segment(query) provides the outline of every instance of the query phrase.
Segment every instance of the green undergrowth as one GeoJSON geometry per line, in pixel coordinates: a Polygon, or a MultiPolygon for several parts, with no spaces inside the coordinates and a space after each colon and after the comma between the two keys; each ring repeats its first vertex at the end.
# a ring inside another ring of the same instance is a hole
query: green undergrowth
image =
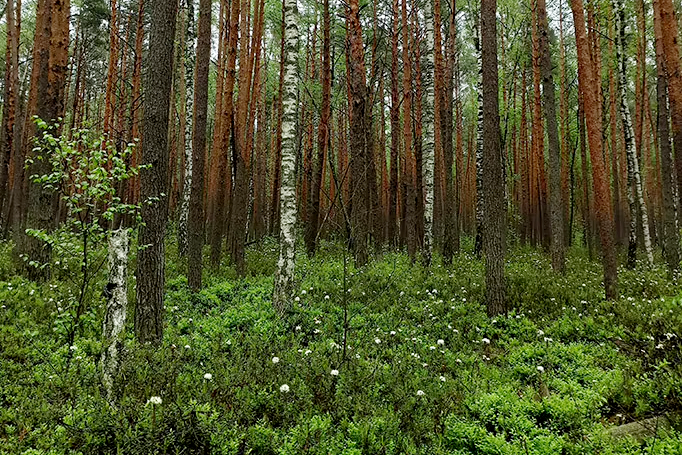
{"type": "MultiPolygon", "coordinates": [[[[158,349],[136,345],[129,323],[127,348],[117,389],[118,406],[108,405],[98,378],[104,298],[92,291],[87,311],[78,321],[74,344],[66,345],[64,335],[74,323],[70,305],[74,290],[65,273],[41,286],[18,277],[10,265],[10,246],[0,248],[0,422],[0,452],[11,454],[176,454],[185,453],[238,454],[673,454],[682,453],[682,434],[673,429],[646,440],[612,440],[606,432],[611,426],[682,411],[682,299],[680,286],[661,268],[620,271],[620,298],[615,302],[604,302],[600,265],[573,251],[564,277],[554,275],[545,256],[529,249],[512,248],[507,261],[509,315],[487,318],[483,304],[483,262],[464,252],[447,268],[439,260],[428,270],[397,253],[382,253],[369,265],[357,271],[340,244],[324,243],[316,259],[297,258],[298,287],[293,310],[285,322],[277,318],[270,303],[277,252],[276,244],[268,240],[249,249],[247,276],[238,280],[229,266],[205,275],[205,288],[194,296],[188,291],[181,264],[171,252],[168,267],[164,344],[158,349]],[[150,397],[161,397],[161,405],[150,402],[150,397]]],[[[101,271],[94,287],[104,285],[101,271]]]]}

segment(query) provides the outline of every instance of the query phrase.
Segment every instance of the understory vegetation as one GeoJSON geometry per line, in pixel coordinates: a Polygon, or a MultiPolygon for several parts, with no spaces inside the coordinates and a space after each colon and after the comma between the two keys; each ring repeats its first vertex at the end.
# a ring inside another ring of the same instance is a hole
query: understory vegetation
{"type": "Polygon", "coordinates": [[[323,243],[314,260],[298,254],[295,311],[282,321],[270,305],[278,250],[276,241],[267,239],[247,250],[247,277],[239,279],[230,267],[204,277],[205,288],[192,295],[172,245],[168,255],[164,343],[158,349],[139,345],[132,338],[132,307],[129,311],[129,334],[114,407],[107,402],[100,383],[101,329],[104,307],[105,270],[98,270],[87,296],[87,308],[76,311],[79,280],[71,280],[81,261],[57,263],[51,282],[39,285],[21,278],[11,266],[12,245],[1,246],[0,268],[0,452],[11,454],[176,454],[185,453],[236,454],[673,454],[682,453],[682,433],[672,428],[645,439],[610,437],[608,428],[661,415],[675,415],[682,410],[682,288],[662,267],[619,270],[620,299],[604,302],[601,266],[578,247],[570,251],[565,277],[552,273],[548,258],[530,248],[513,247],[507,260],[509,315],[489,319],[484,308],[483,262],[463,252],[447,267],[436,257],[430,270],[411,263],[406,254],[382,253],[369,266],[355,270],[343,244],[323,243]]]}

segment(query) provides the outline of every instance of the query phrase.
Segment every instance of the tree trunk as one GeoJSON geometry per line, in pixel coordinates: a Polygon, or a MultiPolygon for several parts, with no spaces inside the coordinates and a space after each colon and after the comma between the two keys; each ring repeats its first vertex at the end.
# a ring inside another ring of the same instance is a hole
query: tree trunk
{"type": "Polygon", "coordinates": [[[506,312],[506,296],[504,270],[505,258],[506,219],[504,171],[500,142],[499,104],[497,52],[496,0],[481,0],[481,58],[483,98],[483,188],[485,232],[483,236],[483,244],[486,266],[486,302],[488,314],[492,316],[506,312]]]}
{"type": "MultiPolygon", "coordinates": [[[[459,195],[456,188],[456,184],[453,180],[453,108],[455,84],[456,34],[456,10],[453,2],[453,8],[450,14],[450,19],[446,44],[446,56],[443,74],[444,78],[444,90],[441,109],[441,128],[445,185],[445,194],[443,200],[443,225],[444,229],[443,258],[446,264],[451,264],[454,252],[458,250],[459,243],[457,226],[458,220],[458,209],[459,195]]],[[[458,146],[461,139],[460,119],[459,116],[457,122],[458,132],[457,136],[458,146]]],[[[462,168],[457,166],[458,179],[462,168]]]]}
{"type": "Polygon", "coordinates": [[[165,0],[150,0],[147,4],[151,22],[145,77],[143,128],[142,164],[150,166],[141,171],[141,198],[143,202],[141,212],[142,224],[139,235],[139,245],[146,247],[139,251],[136,275],[137,279],[137,302],[135,316],[135,334],[138,341],[143,344],[149,342],[157,344],[163,340],[163,310],[165,275],[164,269],[166,224],[168,213],[168,161],[169,157],[168,140],[170,97],[173,72],[173,51],[176,22],[177,2],[165,0]]]}
{"type": "Polygon", "coordinates": [[[388,226],[387,233],[389,245],[397,246],[398,203],[398,158],[400,154],[400,102],[401,104],[399,89],[399,55],[398,47],[400,24],[400,13],[398,0],[393,0],[392,5],[392,24],[391,47],[391,98],[390,119],[391,139],[390,162],[389,204],[388,209],[388,226]]]}
{"type": "Polygon", "coordinates": [[[200,291],[202,280],[202,252],[204,241],[204,212],[203,208],[204,190],[204,167],[206,152],[206,139],[208,100],[208,85],[211,43],[211,18],[212,0],[200,0],[198,28],[198,37],[196,57],[196,89],[194,93],[193,144],[193,154],[185,159],[191,158],[193,175],[190,172],[191,186],[188,234],[189,238],[188,265],[188,284],[193,291],[200,291]]]}
{"type": "Polygon", "coordinates": [[[128,229],[121,228],[110,233],[108,245],[108,264],[109,268],[108,281],[106,288],[107,304],[103,324],[103,346],[101,362],[102,366],[102,382],[106,391],[108,401],[113,404],[115,399],[114,392],[114,386],[120,370],[120,364],[124,346],[124,338],[123,333],[125,326],[127,311],[127,270],[129,247],[128,229]]]}
{"type": "Polygon", "coordinates": [[[553,68],[550,53],[549,30],[545,0],[537,0],[537,16],[539,28],[539,39],[540,65],[542,76],[544,109],[547,131],[549,150],[550,172],[550,222],[552,267],[556,272],[563,273],[565,269],[564,234],[564,225],[561,186],[561,151],[558,134],[555,99],[555,90],[552,72],[553,68]]]}
{"type": "Polygon", "coordinates": [[[217,172],[216,192],[213,207],[212,219],[211,246],[210,260],[212,267],[217,268],[220,264],[223,240],[227,215],[226,200],[230,200],[226,196],[230,194],[231,188],[230,149],[232,142],[234,123],[234,100],[233,96],[236,72],[236,63],[240,10],[240,0],[233,0],[230,5],[230,13],[228,39],[226,54],[227,61],[225,79],[223,87],[223,108],[221,114],[221,125],[223,132],[219,149],[214,151],[215,160],[211,165],[217,167],[217,172]]]}
{"type": "Polygon", "coordinates": [[[329,0],[323,0],[323,34],[322,57],[322,72],[321,76],[322,88],[322,95],[320,119],[318,128],[317,147],[317,157],[314,161],[310,203],[308,213],[308,222],[306,226],[306,243],[309,257],[314,255],[317,245],[321,210],[320,199],[323,182],[324,159],[328,153],[331,141],[330,131],[331,117],[331,40],[331,31],[329,5],[329,0]]]}
{"type": "MultiPolygon", "coordinates": [[[[477,82],[478,88],[477,92],[478,108],[475,163],[476,169],[476,232],[474,246],[474,254],[480,258],[483,251],[483,237],[484,207],[483,184],[483,97],[482,74],[483,73],[482,64],[481,45],[478,33],[476,33],[476,41],[475,45],[478,59],[479,75],[477,82]]],[[[496,0],[494,6],[496,10],[496,0]]]]}
{"type": "Polygon", "coordinates": [[[653,0],[654,18],[655,42],[657,70],[658,136],[660,159],[663,222],[662,245],[664,255],[671,275],[679,269],[680,258],[679,251],[679,232],[676,212],[677,208],[674,191],[674,171],[670,144],[669,129],[668,106],[666,94],[668,69],[666,60],[661,17],[662,12],[659,5],[659,0],[653,0]]]}
{"type": "Polygon", "coordinates": [[[658,0],[659,4],[661,29],[662,33],[663,55],[665,60],[667,79],[668,97],[670,104],[670,114],[672,129],[672,134],[675,156],[675,166],[677,173],[677,211],[682,210],[682,64],[680,60],[678,25],[672,0],[658,0]]]}
{"type": "MultiPolygon", "coordinates": [[[[10,169],[10,161],[17,142],[15,138],[15,130],[19,82],[18,62],[19,44],[19,31],[18,22],[15,13],[20,14],[20,0],[16,8],[14,0],[8,0],[6,6],[7,30],[6,53],[6,68],[4,86],[2,125],[0,133],[0,214],[10,213],[6,210],[10,169]]],[[[4,230],[9,219],[1,219],[0,229],[4,230]]]]}
{"type": "Polygon", "coordinates": [[[350,79],[350,134],[351,164],[351,223],[352,229],[351,236],[353,253],[358,267],[365,265],[368,260],[367,244],[370,203],[369,199],[368,176],[370,169],[368,165],[369,153],[367,146],[366,129],[367,91],[362,30],[360,19],[360,8],[358,0],[350,0],[347,12],[347,31],[350,50],[348,63],[350,79]]]}
{"type": "Polygon", "coordinates": [[[625,37],[625,11],[622,0],[614,0],[613,4],[616,24],[616,56],[618,68],[618,83],[620,111],[626,150],[628,187],[627,191],[630,216],[628,255],[627,263],[629,268],[634,268],[636,259],[637,239],[637,218],[638,208],[641,219],[645,249],[649,266],[653,266],[653,253],[649,229],[648,214],[643,194],[639,161],[635,140],[635,135],[626,96],[627,81],[626,62],[624,47],[625,37]]]}
{"type": "Polygon", "coordinates": [[[611,203],[609,183],[607,178],[604,159],[602,153],[603,148],[602,139],[602,120],[599,110],[600,101],[598,95],[598,80],[590,54],[585,22],[582,0],[571,0],[571,4],[576,32],[576,41],[578,58],[579,82],[583,96],[592,169],[596,207],[603,259],[605,294],[607,301],[617,298],[617,269],[615,249],[613,235],[613,211],[611,203]]]}
{"type": "Polygon", "coordinates": [[[280,219],[280,254],[278,264],[273,297],[273,305],[281,317],[291,309],[294,281],[295,253],[295,234],[294,229],[296,221],[295,167],[296,143],[296,109],[298,85],[297,65],[298,39],[298,14],[296,0],[289,0],[284,3],[284,45],[285,53],[282,57],[284,61],[284,76],[282,98],[283,105],[282,134],[282,160],[281,167],[282,173],[280,219]]]}
{"type": "Polygon", "coordinates": [[[423,130],[422,169],[423,183],[425,191],[424,202],[424,216],[423,261],[426,266],[430,266],[432,258],[432,245],[434,236],[433,227],[434,205],[434,175],[435,153],[434,122],[434,111],[435,107],[434,84],[435,61],[434,44],[434,18],[432,0],[425,0],[424,6],[426,45],[426,54],[422,74],[422,78],[425,95],[425,101],[423,105],[423,130]]]}
{"type": "MultiPolygon", "coordinates": [[[[194,0],[184,0],[186,4],[186,30],[184,54],[183,58],[185,74],[184,86],[186,90],[184,144],[184,174],[178,226],[178,247],[179,253],[182,257],[187,253],[188,243],[188,224],[190,208],[190,201],[193,183],[193,125],[195,89],[194,71],[196,62],[195,53],[198,58],[199,49],[195,49],[197,42],[197,34],[194,21],[194,0]]],[[[198,85],[198,74],[197,76],[197,89],[198,85]]]]}

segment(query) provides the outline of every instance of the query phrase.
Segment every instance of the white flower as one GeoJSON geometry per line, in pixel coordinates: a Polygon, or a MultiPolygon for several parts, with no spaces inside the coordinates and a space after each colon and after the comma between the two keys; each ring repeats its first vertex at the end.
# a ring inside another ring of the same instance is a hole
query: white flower
{"type": "Polygon", "coordinates": [[[335,369],[332,369],[330,373],[333,376],[338,376],[339,374],[339,370],[335,369]]]}
{"type": "Polygon", "coordinates": [[[190,349],[190,345],[185,345],[184,348],[188,350],[190,349]]]}
{"type": "Polygon", "coordinates": [[[158,405],[162,404],[162,401],[161,397],[157,396],[152,396],[148,401],[148,403],[150,403],[154,405],[158,405]]]}
{"type": "Polygon", "coordinates": [[[276,356],[272,358],[272,363],[275,364],[279,363],[280,361],[279,357],[276,357],[276,356]]]}
{"type": "Polygon", "coordinates": [[[442,346],[444,346],[445,342],[443,339],[439,339],[438,341],[437,339],[437,345],[442,346]]]}
{"type": "Polygon", "coordinates": [[[282,384],[279,389],[281,391],[279,392],[286,393],[290,391],[289,386],[286,384],[282,384]]]}
{"type": "Polygon", "coordinates": [[[440,376],[439,379],[441,382],[445,382],[446,380],[445,376],[440,376]]]}
{"type": "Polygon", "coordinates": [[[306,295],[307,293],[307,292],[305,289],[301,291],[301,293],[302,295],[306,295]]]}
{"type": "Polygon", "coordinates": [[[416,396],[424,396],[425,394],[426,393],[422,390],[417,390],[416,394],[418,395],[416,396]]]}
{"type": "Polygon", "coordinates": [[[300,331],[301,330],[301,326],[299,325],[298,324],[295,328],[296,331],[300,331]]]}
{"type": "Polygon", "coordinates": [[[204,379],[208,381],[212,380],[212,374],[210,373],[205,373],[203,377],[204,377],[204,379]]]}
{"type": "Polygon", "coordinates": [[[300,302],[300,297],[298,296],[296,296],[294,300],[297,302],[300,302]]]}
{"type": "Polygon", "coordinates": [[[456,363],[457,363],[461,364],[462,362],[462,360],[458,358],[456,359],[456,363]]]}
{"type": "Polygon", "coordinates": [[[391,330],[390,335],[394,335],[392,336],[396,335],[396,331],[392,331],[391,330]]]}
{"type": "Polygon", "coordinates": [[[538,336],[544,336],[544,331],[542,330],[538,330],[537,332],[538,336]]]}
{"type": "Polygon", "coordinates": [[[544,367],[542,366],[537,366],[537,370],[538,372],[543,373],[544,371],[544,367]]]}
{"type": "Polygon", "coordinates": [[[324,298],[325,300],[329,300],[330,298],[330,296],[329,295],[325,295],[324,298]]]}
{"type": "Polygon", "coordinates": [[[312,351],[308,349],[308,351],[307,349],[304,353],[306,356],[310,354],[312,351]]]}
{"type": "Polygon", "coordinates": [[[488,338],[484,338],[480,341],[483,341],[481,342],[488,345],[490,344],[490,340],[488,338]]]}
{"type": "Polygon", "coordinates": [[[377,345],[380,344],[381,344],[381,340],[379,338],[375,338],[375,340],[374,340],[377,345]]]}

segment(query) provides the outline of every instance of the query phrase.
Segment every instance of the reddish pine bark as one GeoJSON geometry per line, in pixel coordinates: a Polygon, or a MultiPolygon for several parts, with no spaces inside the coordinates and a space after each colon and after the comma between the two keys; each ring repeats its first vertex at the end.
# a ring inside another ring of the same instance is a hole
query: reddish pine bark
{"type": "Polygon", "coordinates": [[[602,152],[603,147],[601,127],[602,121],[599,109],[600,104],[598,94],[599,81],[596,66],[590,58],[589,44],[585,24],[585,18],[582,0],[571,0],[576,34],[576,41],[578,57],[579,83],[583,96],[592,169],[597,217],[603,257],[605,294],[607,300],[611,300],[617,297],[617,267],[613,234],[613,213],[611,203],[609,184],[602,152]]]}

